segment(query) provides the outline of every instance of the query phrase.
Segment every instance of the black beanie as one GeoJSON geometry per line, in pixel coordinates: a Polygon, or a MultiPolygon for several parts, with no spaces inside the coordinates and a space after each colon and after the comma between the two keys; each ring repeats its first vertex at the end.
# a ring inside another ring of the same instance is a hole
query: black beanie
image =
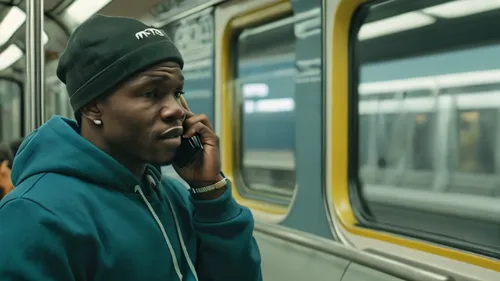
{"type": "Polygon", "coordinates": [[[172,41],[163,31],[150,27],[139,21],[131,18],[94,15],[78,27],[69,38],[66,48],[60,58],[57,70],[57,76],[66,86],[74,112],[78,111],[86,104],[109,91],[114,87],[134,74],[151,65],[165,61],[177,62],[183,69],[183,60],[180,53],[172,41]]]}

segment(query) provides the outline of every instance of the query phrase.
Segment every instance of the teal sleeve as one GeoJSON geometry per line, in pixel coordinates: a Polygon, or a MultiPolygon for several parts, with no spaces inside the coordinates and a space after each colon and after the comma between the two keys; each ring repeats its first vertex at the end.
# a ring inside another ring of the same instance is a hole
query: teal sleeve
{"type": "Polygon", "coordinates": [[[200,281],[262,281],[260,250],[253,235],[254,225],[253,215],[248,208],[238,205],[232,196],[231,189],[229,185],[225,192],[218,198],[214,200],[191,200],[195,208],[194,219],[194,226],[199,242],[197,265],[197,270],[200,281]]]}
{"type": "Polygon", "coordinates": [[[65,248],[66,244],[62,235],[62,228],[57,218],[51,213],[40,205],[33,201],[26,199],[15,198],[13,199],[5,199],[0,204],[0,280],[7,281],[64,281],[69,281],[77,279],[73,276],[69,263],[69,259],[65,248]]]}

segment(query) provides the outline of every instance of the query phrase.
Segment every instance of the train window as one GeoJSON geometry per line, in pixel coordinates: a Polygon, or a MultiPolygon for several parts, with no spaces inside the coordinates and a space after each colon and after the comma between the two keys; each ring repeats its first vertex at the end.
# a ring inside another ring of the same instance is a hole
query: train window
{"type": "Polygon", "coordinates": [[[238,98],[240,111],[239,122],[239,137],[235,140],[239,145],[239,161],[241,179],[245,188],[241,191],[250,194],[265,192],[270,195],[265,198],[277,198],[277,202],[283,202],[279,198],[283,198],[288,201],[292,196],[295,186],[295,103],[295,41],[293,17],[288,17],[279,20],[242,30],[236,38],[235,67],[235,85],[238,98]]]}
{"type": "Polygon", "coordinates": [[[0,142],[7,142],[21,138],[22,120],[21,111],[22,103],[22,91],[21,84],[10,80],[0,79],[0,142]]]}
{"type": "Polygon", "coordinates": [[[363,5],[353,19],[351,47],[353,51],[351,59],[353,96],[357,96],[350,112],[359,116],[350,126],[357,126],[357,151],[351,150],[350,159],[358,159],[358,168],[350,180],[361,185],[349,185],[360,190],[350,193],[361,199],[351,201],[359,211],[355,212],[359,222],[365,226],[384,230],[489,256],[498,256],[500,249],[498,234],[500,230],[500,189],[498,173],[500,169],[500,61],[490,59],[500,54],[500,33],[491,27],[500,23],[500,7],[493,5],[488,6],[486,1],[413,1],[395,0],[363,5]],[[355,202],[363,202],[363,209],[355,202]]]}

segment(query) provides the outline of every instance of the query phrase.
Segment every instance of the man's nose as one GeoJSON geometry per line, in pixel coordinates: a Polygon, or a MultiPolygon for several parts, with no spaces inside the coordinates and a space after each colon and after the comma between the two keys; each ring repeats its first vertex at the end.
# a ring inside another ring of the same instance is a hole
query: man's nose
{"type": "Polygon", "coordinates": [[[169,97],[165,99],[162,109],[161,114],[162,119],[165,120],[183,120],[186,114],[185,110],[180,103],[177,98],[173,97],[169,97]]]}

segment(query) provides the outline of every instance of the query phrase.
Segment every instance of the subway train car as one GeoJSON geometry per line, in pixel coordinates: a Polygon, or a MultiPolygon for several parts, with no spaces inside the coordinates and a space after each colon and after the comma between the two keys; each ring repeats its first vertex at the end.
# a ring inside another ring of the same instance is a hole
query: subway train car
{"type": "MultiPolygon", "coordinates": [[[[223,171],[234,182],[234,198],[253,211],[255,218],[255,236],[261,249],[264,280],[392,281],[411,280],[425,281],[500,280],[500,58],[500,0],[390,0],[380,1],[346,0],[145,0],[44,0],[45,20],[42,40],[45,50],[44,116],[47,120],[53,113],[73,118],[65,88],[55,75],[58,59],[72,30],[94,13],[137,18],[165,32],[174,40],[184,57],[185,97],[192,111],[208,115],[221,139],[223,171]]],[[[27,134],[25,101],[31,96],[25,89],[26,64],[25,53],[26,0],[0,0],[0,141],[9,141],[27,134]]],[[[171,167],[162,167],[164,175],[179,178],[171,167]]]]}

